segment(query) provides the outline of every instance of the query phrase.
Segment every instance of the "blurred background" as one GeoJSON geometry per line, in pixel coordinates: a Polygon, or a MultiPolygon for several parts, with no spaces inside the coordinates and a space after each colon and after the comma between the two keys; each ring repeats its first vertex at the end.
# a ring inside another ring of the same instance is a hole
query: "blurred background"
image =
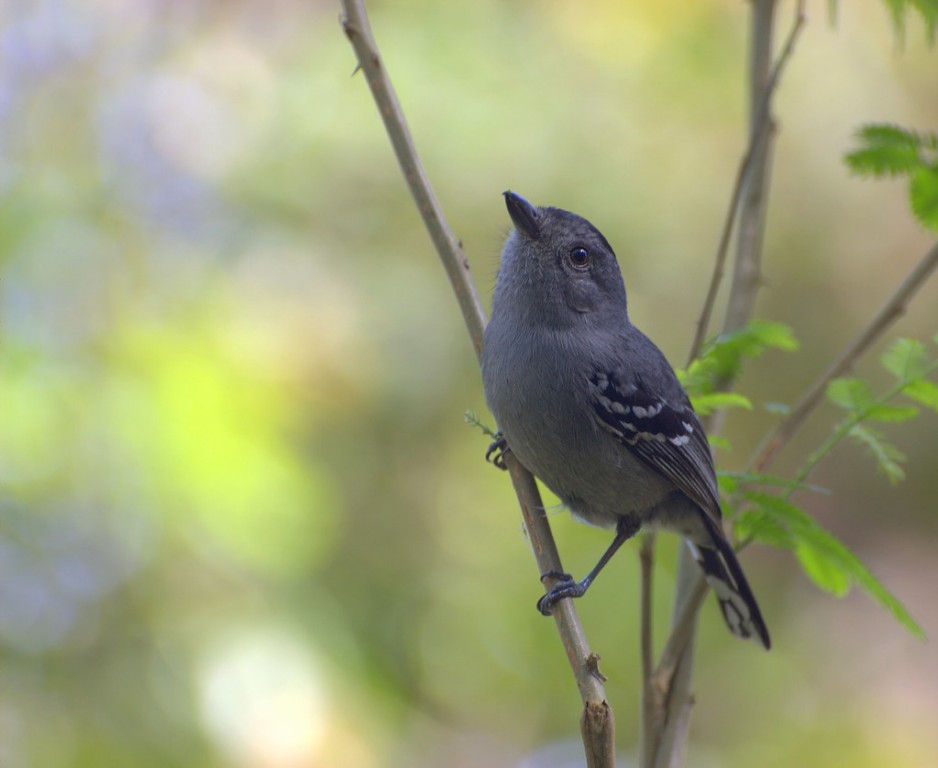
{"type": "MultiPolygon", "coordinates": [[[[563,766],[580,764],[579,699],[554,627],[533,609],[541,590],[508,479],[482,461],[488,438],[463,423],[466,410],[488,422],[476,362],[446,279],[414,209],[331,1],[7,0],[0,13],[0,766],[25,766],[563,766]]],[[[744,76],[748,4],[737,0],[591,2],[372,2],[373,25],[427,168],[487,303],[508,221],[499,193],[510,187],[536,202],[574,209],[596,223],[616,248],[629,286],[632,318],[680,365],[686,356],[746,133],[744,76]]],[[[758,402],[790,402],[878,307],[932,242],[909,214],[904,183],[849,178],[840,159],[860,123],[884,120],[927,131],[938,129],[938,60],[917,17],[899,41],[884,2],[843,3],[836,20],[816,1],[777,100],[779,120],[759,315],[791,324],[803,345],[799,354],[769,353],[748,367],[740,388],[758,402]]],[[[776,643],[770,655],[730,638],[712,601],[703,609],[691,755],[696,766],[932,766],[938,763],[938,655],[857,590],[841,601],[816,591],[789,553],[753,546],[742,556],[776,643]]],[[[813,478],[834,493],[798,499],[861,556],[933,637],[938,636],[937,417],[927,414],[889,434],[907,456],[907,481],[894,489],[859,447],[843,445],[813,478]]],[[[623,765],[634,765],[638,732],[637,546],[629,545],[578,608],[607,677],[623,765]]],[[[582,576],[610,536],[551,511],[565,567],[582,576]]],[[[739,470],[775,417],[761,407],[728,418],[722,466],[739,470]]],[[[938,330],[938,284],[925,288],[893,333],[928,339],[938,330]]],[[[655,580],[659,641],[669,612],[677,541],[663,537],[655,580]]],[[[824,408],[775,467],[790,471],[827,434],[837,414],[824,408]]],[[[884,384],[872,353],[858,371],[884,384]]],[[[786,4],[779,18],[779,42],[791,21],[786,4]]]]}

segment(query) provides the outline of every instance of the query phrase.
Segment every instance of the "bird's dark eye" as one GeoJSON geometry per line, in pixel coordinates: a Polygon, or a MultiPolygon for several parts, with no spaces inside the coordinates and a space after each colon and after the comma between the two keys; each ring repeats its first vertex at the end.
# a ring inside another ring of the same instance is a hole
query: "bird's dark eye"
{"type": "Polygon", "coordinates": [[[590,262],[590,255],[587,249],[581,246],[576,246],[570,250],[569,255],[570,263],[575,267],[584,267],[590,262]]]}

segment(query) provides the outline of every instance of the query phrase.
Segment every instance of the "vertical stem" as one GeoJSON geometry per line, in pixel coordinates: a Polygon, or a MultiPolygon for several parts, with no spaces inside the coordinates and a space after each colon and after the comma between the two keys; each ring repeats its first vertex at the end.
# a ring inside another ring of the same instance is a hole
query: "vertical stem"
{"type": "Polygon", "coordinates": [[[643,768],[652,768],[657,751],[662,730],[663,704],[660,689],[655,685],[653,653],[653,580],[655,541],[657,535],[652,530],[643,535],[640,552],[641,578],[641,654],[642,676],[642,712],[639,765],[643,768]]]}
{"type": "MultiPolygon", "coordinates": [[[[761,280],[761,262],[772,143],[774,131],[771,115],[767,115],[770,130],[762,131],[754,147],[754,153],[740,200],[739,228],[731,289],[724,326],[725,331],[736,330],[744,326],[752,316],[761,280]]],[[[760,108],[770,80],[775,11],[777,0],[752,0],[753,7],[751,35],[749,91],[749,112],[750,136],[756,136],[760,128],[760,108]]]]}
{"type": "MultiPolygon", "coordinates": [[[[752,6],[749,70],[749,129],[753,153],[741,187],[738,216],[739,226],[731,287],[724,327],[725,332],[744,327],[751,317],[761,282],[761,262],[773,129],[764,130],[762,120],[771,120],[771,114],[761,115],[771,84],[774,20],[777,0],[751,0],[752,6]]],[[[692,706],[692,684],[696,633],[693,632],[678,662],[665,704],[664,728],[655,759],[654,768],[679,768],[685,764],[692,706]]],[[[698,580],[698,567],[685,546],[681,553],[673,621],[677,623],[685,603],[690,599],[698,580]]],[[[717,430],[720,424],[711,422],[711,430],[717,430]]]]}
{"type": "MultiPolygon", "coordinates": [[[[680,657],[667,692],[668,696],[665,702],[665,725],[660,737],[659,746],[653,768],[678,768],[685,763],[692,705],[692,688],[695,644],[696,638],[696,614],[687,643],[680,657]]],[[[681,619],[687,601],[691,599],[700,578],[699,568],[686,546],[682,546],[682,551],[679,566],[677,587],[672,619],[674,626],[681,619]]]]}

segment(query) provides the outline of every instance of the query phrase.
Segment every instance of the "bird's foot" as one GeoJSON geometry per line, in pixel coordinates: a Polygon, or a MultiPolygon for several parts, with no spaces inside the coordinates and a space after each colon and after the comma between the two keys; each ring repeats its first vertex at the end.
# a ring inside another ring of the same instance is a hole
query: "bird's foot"
{"type": "Polygon", "coordinates": [[[571,574],[554,571],[549,571],[541,576],[541,580],[551,579],[556,580],[554,584],[545,595],[540,598],[537,603],[537,608],[541,614],[547,616],[551,615],[554,605],[563,598],[576,598],[582,596],[586,592],[588,585],[575,581],[571,574]]]}
{"type": "Polygon", "coordinates": [[[488,448],[485,455],[485,460],[492,463],[497,468],[503,470],[508,470],[504,460],[506,455],[510,450],[506,440],[501,432],[495,433],[495,439],[488,448]]]}

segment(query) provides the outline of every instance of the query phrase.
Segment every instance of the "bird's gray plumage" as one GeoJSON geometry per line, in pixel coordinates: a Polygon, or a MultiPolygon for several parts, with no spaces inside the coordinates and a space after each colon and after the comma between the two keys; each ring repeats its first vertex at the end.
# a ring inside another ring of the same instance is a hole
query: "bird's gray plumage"
{"type": "Polygon", "coordinates": [[[713,463],[706,435],[669,363],[657,347],[629,321],[625,288],[614,252],[602,234],[584,218],[558,208],[537,208],[513,192],[504,194],[515,227],[506,240],[493,299],[492,315],[483,340],[482,369],[486,398],[508,446],[522,464],[545,483],[575,515],[590,523],[632,533],[642,526],[662,527],[685,536],[716,594],[730,629],[742,637],[758,636],[767,648],[770,640],[755,599],[721,527],[721,511],[713,463]]]}

